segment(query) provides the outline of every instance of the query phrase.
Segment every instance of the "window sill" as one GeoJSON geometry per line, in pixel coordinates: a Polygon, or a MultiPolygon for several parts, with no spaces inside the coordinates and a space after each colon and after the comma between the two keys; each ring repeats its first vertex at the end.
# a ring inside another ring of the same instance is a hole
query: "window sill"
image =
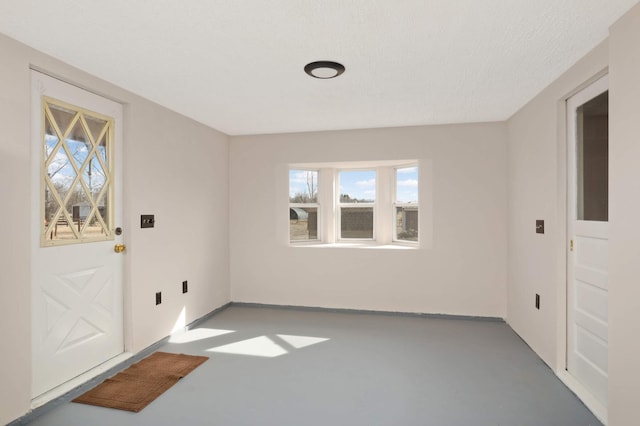
{"type": "Polygon", "coordinates": [[[290,243],[290,247],[299,248],[348,248],[365,249],[398,250],[415,250],[419,248],[419,244],[403,243],[396,243],[380,244],[373,242],[349,242],[327,243],[310,242],[308,243],[290,243]]]}

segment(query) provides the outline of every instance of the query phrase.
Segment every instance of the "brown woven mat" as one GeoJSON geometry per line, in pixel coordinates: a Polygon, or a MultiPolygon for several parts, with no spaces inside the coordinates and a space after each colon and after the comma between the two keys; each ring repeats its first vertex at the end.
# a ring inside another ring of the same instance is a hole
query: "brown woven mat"
{"type": "Polygon", "coordinates": [[[124,410],[138,412],[182,378],[206,361],[209,357],[167,353],[161,352],[155,352],[146,358],[133,365],[75,399],[74,402],[124,410]]]}

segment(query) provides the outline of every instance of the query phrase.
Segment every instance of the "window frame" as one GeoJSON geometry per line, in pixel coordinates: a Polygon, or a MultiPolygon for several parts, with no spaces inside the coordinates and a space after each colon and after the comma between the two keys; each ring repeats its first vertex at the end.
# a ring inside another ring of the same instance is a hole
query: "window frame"
{"type": "Polygon", "coordinates": [[[415,163],[410,163],[398,165],[392,167],[393,173],[393,195],[391,204],[392,212],[392,242],[395,244],[399,244],[418,245],[420,242],[421,223],[420,214],[420,169],[419,165],[416,161],[415,163]],[[398,207],[402,208],[411,207],[415,207],[417,210],[418,230],[417,241],[400,239],[397,237],[398,233],[397,224],[396,211],[398,207]],[[397,202],[398,182],[398,169],[416,168],[417,179],[418,183],[417,188],[417,202],[413,203],[409,202],[397,202]]]}
{"type": "Polygon", "coordinates": [[[290,191],[291,179],[290,175],[291,171],[312,172],[316,172],[317,176],[316,203],[292,203],[290,193],[288,197],[289,203],[289,209],[296,208],[316,208],[317,212],[316,216],[317,226],[315,239],[311,239],[291,240],[291,223],[289,220],[288,232],[289,230],[289,244],[315,244],[322,243],[322,219],[320,198],[320,187],[319,183],[321,178],[321,171],[317,168],[288,167],[289,172],[288,177],[289,192],[290,191]]]}
{"type": "Polygon", "coordinates": [[[44,248],[114,240],[114,178],[115,174],[114,163],[114,127],[115,123],[114,118],[88,109],[46,96],[41,96],[41,114],[42,124],[40,132],[40,225],[40,247],[44,248]],[[68,195],[61,197],[53,182],[48,169],[54,159],[56,152],[62,151],[68,160],[68,166],[73,169],[74,176],[68,191],[74,192],[79,184],[83,188],[79,191],[85,195],[89,205],[89,212],[85,217],[84,225],[74,219],[73,210],[69,211],[66,204],[70,199],[68,195]],[[69,133],[76,124],[80,126],[88,139],[87,156],[80,165],[75,162],[69,146],[69,133]],[[84,172],[95,156],[104,176],[103,186],[97,199],[92,198],[91,191],[83,177],[84,172]],[[52,109],[63,109],[74,114],[66,129],[60,129],[52,109]],[[50,122],[57,141],[48,154],[46,149],[46,122],[50,122]],[[105,121],[101,131],[97,136],[88,128],[87,119],[105,121]],[[59,225],[64,224],[73,234],[72,238],[52,238],[57,235],[59,225]],[[87,235],[90,223],[97,219],[101,231],[100,235],[87,235]],[[47,219],[47,199],[53,198],[58,206],[51,217],[47,219]],[[104,156],[99,154],[98,147],[102,145],[104,142],[104,156]],[[102,213],[99,207],[103,207],[102,213]]]}
{"type": "Polygon", "coordinates": [[[372,167],[354,168],[350,167],[348,168],[335,168],[334,180],[335,184],[335,203],[336,207],[334,220],[336,225],[336,241],[341,242],[377,242],[377,215],[379,186],[378,171],[378,167],[372,167]],[[362,203],[342,203],[340,200],[341,195],[340,186],[340,172],[357,172],[359,171],[372,171],[375,175],[375,197],[374,202],[362,203]],[[372,208],[373,213],[372,226],[372,238],[349,238],[342,237],[342,231],[341,227],[342,221],[342,208],[372,208]]]}
{"type": "Polygon", "coordinates": [[[286,165],[288,185],[290,185],[291,171],[318,171],[318,180],[317,203],[291,203],[290,190],[286,201],[292,207],[314,207],[318,209],[318,232],[317,239],[309,240],[291,240],[291,228],[289,223],[286,237],[282,234],[283,240],[288,242],[288,247],[312,247],[369,249],[430,249],[433,243],[432,180],[432,160],[415,158],[402,160],[382,160],[311,162],[291,162],[286,165]],[[375,190],[375,201],[371,203],[340,203],[340,171],[374,171],[376,181],[375,190]],[[341,208],[356,208],[369,207],[373,209],[373,238],[341,238],[341,208]],[[403,240],[397,238],[395,209],[400,206],[418,207],[418,241],[403,240]],[[418,183],[418,203],[397,203],[397,184],[398,178],[397,169],[416,167],[418,183]]]}

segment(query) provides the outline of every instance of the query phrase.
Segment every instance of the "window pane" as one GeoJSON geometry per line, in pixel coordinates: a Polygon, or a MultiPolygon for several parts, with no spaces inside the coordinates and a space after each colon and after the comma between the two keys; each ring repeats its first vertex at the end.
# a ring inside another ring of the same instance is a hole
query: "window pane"
{"type": "Polygon", "coordinates": [[[291,203],[317,203],[318,179],[318,171],[296,170],[289,170],[289,198],[291,203]]]}
{"type": "Polygon", "coordinates": [[[578,120],[577,125],[577,178],[577,220],[596,221],[608,221],[608,92],[605,92],[579,107],[577,111],[578,120]]]}
{"type": "Polygon", "coordinates": [[[348,238],[369,239],[373,238],[373,207],[358,207],[356,208],[341,208],[341,238],[348,238]]]}
{"type": "Polygon", "coordinates": [[[375,201],[376,179],[376,172],[371,170],[360,170],[356,171],[341,171],[339,174],[340,198],[340,203],[362,203],[366,202],[370,203],[375,201]]]}
{"type": "Polygon", "coordinates": [[[396,169],[396,202],[401,203],[418,203],[418,167],[408,167],[406,168],[400,168],[396,169]]]}
{"type": "Polygon", "coordinates": [[[62,107],[50,101],[45,107],[45,126],[43,175],[44,195],[43,202],[44,218],[41,236],[47,245],[58,240],[75,240],[79,242],[95,240],[110,239],[111,217],[109,202],[112,193],[109,158],[107,154],[111,140],[111,121],[92,116],[89,112],[62,107]],[[93,137],[89,137],[89,132],[94,132],[93,137]]]}
{"type": "Polygon", "coordinates": [[[396,240],[414,241],[418,241],[418,206],[409,206],[407,207],[396,207],[396,240]]]}
{"type": "Polygon", "coordinates": [[[290,240],[293,241],[318,240],[318,210],[316,207],[310,208],[304,208],[295,207],[289,208],[290,218],[290,240]]]}

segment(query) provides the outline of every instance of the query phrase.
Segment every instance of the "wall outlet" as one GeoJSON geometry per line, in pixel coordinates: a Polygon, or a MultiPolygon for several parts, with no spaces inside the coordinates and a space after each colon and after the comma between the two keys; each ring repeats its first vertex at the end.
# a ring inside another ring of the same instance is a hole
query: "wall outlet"
{"type": "Polygon", "coordinates": [[[535,296],[535,305],[536,309],[540,310],[540,296],[541,295],[537,294],[535,296]]]}
{"type": "Polygon", "coordinates": [[[158,305],[162,303],[162,297],[161,292],[156,292],[155,295],[155,304],[158,305]]]}
{"type": "Polygon", "coordinates": [[[183,294],[188,292],[188,284],[187,280],[186,280],[182,282],[182,292],[183,294]]]}

